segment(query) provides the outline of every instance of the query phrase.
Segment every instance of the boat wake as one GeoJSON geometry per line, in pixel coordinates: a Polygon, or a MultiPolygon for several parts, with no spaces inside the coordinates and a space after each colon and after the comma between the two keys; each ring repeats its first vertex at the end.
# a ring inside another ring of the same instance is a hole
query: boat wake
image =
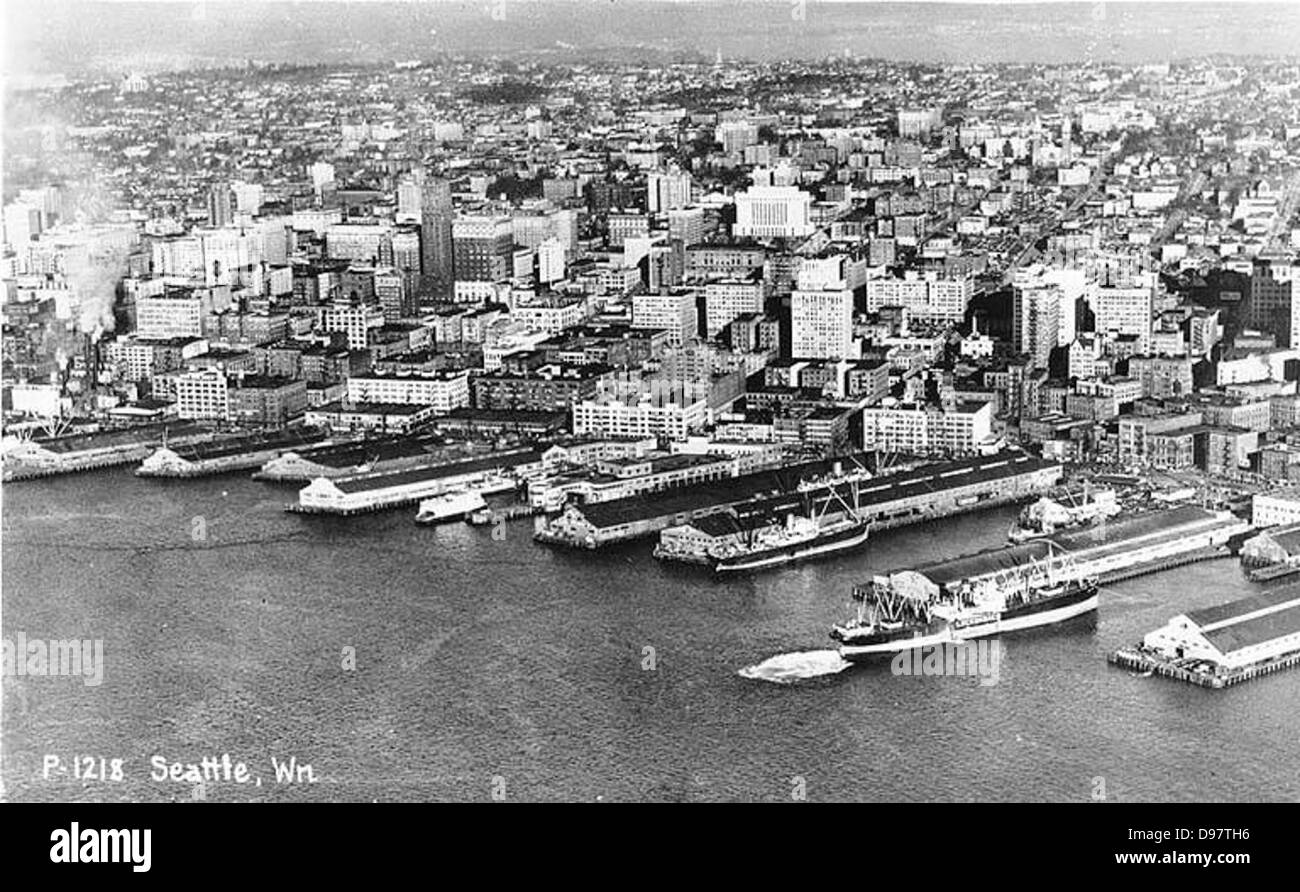
{"type": "Polygon", "coordinates": [[[741,669],[738,674],[743,677],[781,684],[791,684],[799,681],[838,673],[849,667],[851,663],[842,659],[837,650],[820,650],[783,654],[772,657],[758,664],[741,669]]]}

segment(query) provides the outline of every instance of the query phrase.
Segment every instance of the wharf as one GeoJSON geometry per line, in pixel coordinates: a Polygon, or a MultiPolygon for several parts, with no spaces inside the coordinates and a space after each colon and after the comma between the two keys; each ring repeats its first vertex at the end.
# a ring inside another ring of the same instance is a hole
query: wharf
{"type": "Polygon", "coordinates": [[[1098,582],[1104,584],[1118,582],[1172,569],[1184,565],[1232,556],[1230,549],[1225,546],[1212,546],[1165,558],[1103,572],[1098,574],[1098,582]]]}
{"type": "Polygon", "coordinates": [[[1107,657],[1109,663],[1131,671],[1152,673],[1212,689],[1220,689],[1300,665],[1300,650],[1247,666],[1235,669],[1218,668],[1200,671],[1188,669],[1177,660],[1168,659],[1156,654],[1133,648],[1123,648],[1107,657]]]}

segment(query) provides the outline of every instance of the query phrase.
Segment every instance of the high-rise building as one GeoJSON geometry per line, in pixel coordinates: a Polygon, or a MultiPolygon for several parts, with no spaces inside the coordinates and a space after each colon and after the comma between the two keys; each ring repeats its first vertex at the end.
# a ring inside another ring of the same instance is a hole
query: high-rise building
{"type": "Polygon", "coordinates": [[[655,214],[685,207],[691,203],[692,187],[690,174],[674,168],[664,173],[650,173],[647,178],[647,209],[655,214]]]}
{"type": "Polygon", "coordinates": [[[564,279],[566,274],[565,263],[565,252],[563,244],[557,239],[553,237],[545,240],[538,245],[537,252],[538,282],[545,286],[564,279]]]}
{"type": "Polygon", "coordinates": [[[791,293],[791,353],[794,358],[811,359],[857,359],[853,346],[853,292],[846,288],[814,291],[798,289],[791,293]]]}
{"type": "Polygon", "coordinates": [[[422,261],[421,265],[424,287],[441,297],[449,295],[455,276],[455,265],[452,230],[455,215],[452,200],[450,185],[446,180],[439,178],[427,178],[423,184],[420,197],[420,232],[422,261]]]}
{"type": "Polygon", "coordinates": [[[1013,341],[1016,351],[1029,355],[1031,368],[1047,369],[1051,351],[1057,346],[1060,337],[1063,294],[1059,284],[1039,281],[1013,285],[1013,341]]]}
{"type": "Polygon", "coordinates": [[[418,229],[403,229],[395,232],[392,237],[393,268],[402,276],[408,295],[414,296],[419,293],[422,263],[420,235],[418,229]]]}
{"type": "Polygon", "coordinates": [[[735,319],[746,314],[760,314],[763,309],[763,287],[761,281],[733,279],[709,282],[704,288],[706,324],[706,336],[713,339],[735,319]]]}
{"type": "Polygon", "coordinates": [[[1137,352],[1147,353],[1151,342],[1154,295],[1154,284],[1141,284],[1140,280],[1132,287],[1098,287],[1090,289],[1087,298],[1095,318],[1095,331],[1105,334],[1113,332],[1120,335],[1134,335],[1137,339],[1137,352]]]}
{"type": "Polygon", "coordinates": [[[717,141],[722,144],[724,152],[729,155],[737,155],[742,153],[746,147],[759,142],[759,129],[757,125],[746,121],[724,121],[716,130],[717,141]]]}
{"type": "Polygon", "coordinates": [[[466,215],[457,217],[452,224],[453,267],[455,271],[455,281],[476,282],[499,282],[509,279],[512,273],[514,246],[512,222],[510,216],[486,215],[466,215]]]}
{"type": "Polygon", "coordinates": [[[1247,325],[1258,330],[1276,335],[1278,346],[1297,346],[1292,333],[1296,314],[1293,297],[1292,266],[1284,259],[1260,259],[1254,265],[1250,279],[1250,295],[1247,310],[1247,325]]]}
{"type": "Polygon", "coordinates": [[[217,228],[226,226],[233,222],[233,212],[232,191],[230,185],[225,182],[220,182],[213,185],[209,190],[207,197],[207,218],[210,226],[217,228]]]}
{"type": "Polygon", "coordinates": [[[416,308],[413,294],[407,291],[405,279],[398,270],[391,268],[381,268],[374,271],[373,282],[376,299],[382,312],[386,323],[393,323],[415,315],[416,308]]]}
{"type": "Polygon", "coordinates": [[[418,223],[421,219],[422,196],[423,192],[421,183],[415,176],[407,176],[400,180],[397,187],[397,207],[394,219],[399,223],[418,223]]]}
{"type": "Polygon", "coordinates": [[[681,242],[685,246],[698,244],[703,241],[705,232],[705,219],[703,207],[685,207],[668,211],[668,226],[669,240],[681,242]]]}
{"type": "Polygon", "coordinates": [[[693,289],[669,289],[660,293],[634,294],[632,305],[632,326],[636,328],[661,329],[668,332],[668,345],[678,347],[695,337],[698,331],[698,319],[696,307],[697,292],[693,289]]]}

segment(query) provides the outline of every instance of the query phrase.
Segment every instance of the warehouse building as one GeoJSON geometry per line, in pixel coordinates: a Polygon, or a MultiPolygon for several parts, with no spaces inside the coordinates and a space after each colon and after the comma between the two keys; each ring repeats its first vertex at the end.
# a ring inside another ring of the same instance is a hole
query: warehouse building
{"type": "Polygon", "coordinates": [[[1291,587],[1255,595],[1222,605],[1191,611],[1174,617],[1169,623],[1145,636],[1143,646],[1167,659],[1203,661],[1221,669],[1236,670],[1268,661],[1283,659],[1300,651],[1300,590],[1291,587]]]}

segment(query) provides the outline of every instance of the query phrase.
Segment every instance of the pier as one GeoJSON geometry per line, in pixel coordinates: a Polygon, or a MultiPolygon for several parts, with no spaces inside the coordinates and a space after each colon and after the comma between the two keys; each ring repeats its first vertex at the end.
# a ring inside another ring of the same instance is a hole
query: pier
{"type": "Polygon", "coordinates": [[[1169,659],[1157,654],[1133,648],[1124,648],[1108,656],[1108,663],[1128,670],[1145,673],[1149,671],[1157,675],[1182,681],[1206,688],[1221,689],[1300,665],[1300,651],[1244,667],[1233,669],[1218,667],[1211,671],[1195,671],[1178,664],[1185,661],[1169,659]]]}
{"type": "Polygon", "coordinates": [[[1157,674],[1209,688],[1222,688],[1300,665],[1300,594],[1292,587],[1263,592],[1224,604],[1192,610],[1175,616],[1164,626],[1146,635],[1140,643],[1117,651],[1108,658],[1112,664],[1140,672],[1157,674]]]}
{"type": "Polygon", "coordinates": [[[1189,564],[1232,556],[1230,549],[1224,545],[1200,549],[1180,555],[1175,555],[1141,564],[1102,572],[1098,576],[1098,581],[1103,584],[1118,582],[1164,571],[1189,564]]]}

